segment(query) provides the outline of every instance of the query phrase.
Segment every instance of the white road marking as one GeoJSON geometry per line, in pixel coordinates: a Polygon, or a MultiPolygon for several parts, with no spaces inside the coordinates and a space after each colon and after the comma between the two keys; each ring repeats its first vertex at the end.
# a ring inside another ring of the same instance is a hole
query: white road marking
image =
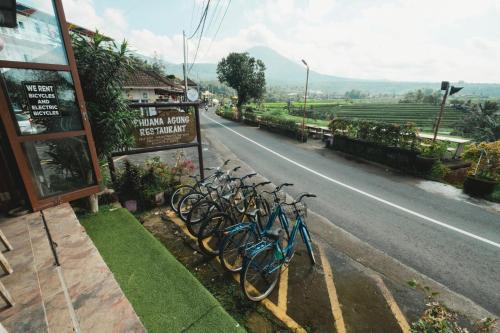
{"type": "Polygon", "coordinates": [[[331,182],[370,198],[414,216],[415,216],[432,223],[453,231],[496,247],[500,249],[500,244],[485,238],[453,226],[414,211],[391,202],[339,181],[322,174],[283,155],[243,135],[219,122],[203,114],[204,117],[252,143],[273,154],[307,171],[331,182]]]}

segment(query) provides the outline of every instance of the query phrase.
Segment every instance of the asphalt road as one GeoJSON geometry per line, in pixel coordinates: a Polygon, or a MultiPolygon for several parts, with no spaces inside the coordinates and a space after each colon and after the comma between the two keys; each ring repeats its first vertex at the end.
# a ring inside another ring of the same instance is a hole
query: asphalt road
{"type": "Polygon", "coordinates": [[[274,134],[223,119],[210,112],[201,116],[202,130],[222,142],[243,161],[274,183],[291,182],[296,185],[288,193],[295,195],[300,192],[313,192],[319,197],[308,202],[310,208],[357,237],[409,266],[443,284],[452,290],[462,294],[496,315],[500,315],[500,213],[475,205],[474,201],[458,200],[442,194],[427,191],[418,186],[420,180],[390,172],[378,166],[351,161],[331,151],[308,144],[304,145],[274,134]]]}

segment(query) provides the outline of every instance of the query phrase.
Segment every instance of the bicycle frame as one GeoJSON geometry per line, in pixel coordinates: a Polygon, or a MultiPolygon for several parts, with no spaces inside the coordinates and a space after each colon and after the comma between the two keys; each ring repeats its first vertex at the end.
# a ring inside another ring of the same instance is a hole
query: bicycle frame
{"type": "MultiPolygon", "coordinates": [[[[298,232],[300,231],[302,239],[305,244],[307,241],[304,235],[304,229],[308,228],[303,221],[301,216],[297,213],[294,226],[289,236],[287,247],[283,248],[278,240],[270,241],[266,240],[262,240],[246,249],[247,255],[245,256],[243,265],[248,265],[248,260],[262,251],[270,248],[274,248],[280,255],[279,264],[271,270],[266,272],[266,273],[270,274],[277,270],[281,268],[285,262],[291,258],[295,245],[295,240],[298,232]]],[[[286,215],[280,210],[283,216],[287,221],[286,215]]],[[[308,246],[307,248],[308,252],[309,250],[308,246]]]]}

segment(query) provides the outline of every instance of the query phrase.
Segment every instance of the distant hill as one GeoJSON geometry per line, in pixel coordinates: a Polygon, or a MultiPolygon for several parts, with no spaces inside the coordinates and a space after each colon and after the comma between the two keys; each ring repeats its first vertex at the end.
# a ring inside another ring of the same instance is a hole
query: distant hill
{"type": "MultiPolygon", "coordinates": [[[[422,89],[439,89],[441,83],[437,82],[406,82],[383,80],[366,80],[326,75],[311,70],[309,79],[310,89],[319,90],[329,93],[342,94],[353,89],[374,94],[402,94],[411,90],[422,89]]],[[[287,57],[282,55],[270,48],[262,46],[258,46],[246,50],[250,55],[263,61],[266,66],[266,80],[268,85],[278,87],[287,88],[293,91],[298,91],[302,90],[305,82],[305,67],[300,63],[300,59],[291,60],[292,57],[287,57]]],[[[492,84],[470,83],[462,82],[457,85],[466,87],[460,94],[500,98],[500,84],[492,84]]],[[[217,65],[212,63],[200,63],[194,65],[191,71],[190,78],[196,81],[206,82],[209,81],[217,81],[216,69],[217,65]]],[[[177,64],[167,63],[167,73],[182,77],[183,74],[182,64],[177,64]]]]}

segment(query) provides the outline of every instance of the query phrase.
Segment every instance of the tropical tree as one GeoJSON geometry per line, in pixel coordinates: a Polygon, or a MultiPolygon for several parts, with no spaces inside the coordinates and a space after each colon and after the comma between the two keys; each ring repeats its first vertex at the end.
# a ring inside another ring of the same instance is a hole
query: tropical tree
{"type": "Polygon", "coordinates": [[[500,140],[500,123],[498,111],[499,111],[499,106],[497,102],[489,101],[485,101],[484,103],[474,104],[465,107],[466,114],[461,121],[458,122],[455,126],[455,132],[461,135],[473,138],[474,140],[479,142],[486,141],[492,142],[493,141],[500,140]]]}
{"type": "Polygon", "coordinates": [[[265,91],[265,66],[263,62],[248,55],[248,53],[230,53],[227,57],[222,59],[218,64],[217,69],[217,73],[219,81],[226,84],[237,92],[238,101],[237,102],[237,119],[241,120],[241,110],[243,105],[253,99],[253,100],[262,98],[265,91]]]}
{"type": "Polygon", "coordinates": [[[117,46],[115,42],[97,32],[93,37],[89,38],[74,34],[72,39],[76,62],[90,122],[98,156],[102,160],[110,157],[112,152],[125,147],[130,147],[134,142],[131,130],[133,120],[138,117],[138,112],[129,108],[122,89],[124,80],[132,68],[125,40],[121,45],[117,46]]]}
{"type": "MultiPolygon", "coordinates": [[[[102,163],[110,158],[113,151],[132,146],[134,139],[131,131],[133,121],[139,116],[139,112],[129,108],[122,89],[124,80],[131,68],[126,41],[118,45],[108,38],[96,32],[92,37],[86,37],[76,34],[72,34],[72,42],[79,76],[98,157],[102,163]]],[[[92,211],[97,211],[97,197],[91,197],[90,206],[92,211]]]]}

